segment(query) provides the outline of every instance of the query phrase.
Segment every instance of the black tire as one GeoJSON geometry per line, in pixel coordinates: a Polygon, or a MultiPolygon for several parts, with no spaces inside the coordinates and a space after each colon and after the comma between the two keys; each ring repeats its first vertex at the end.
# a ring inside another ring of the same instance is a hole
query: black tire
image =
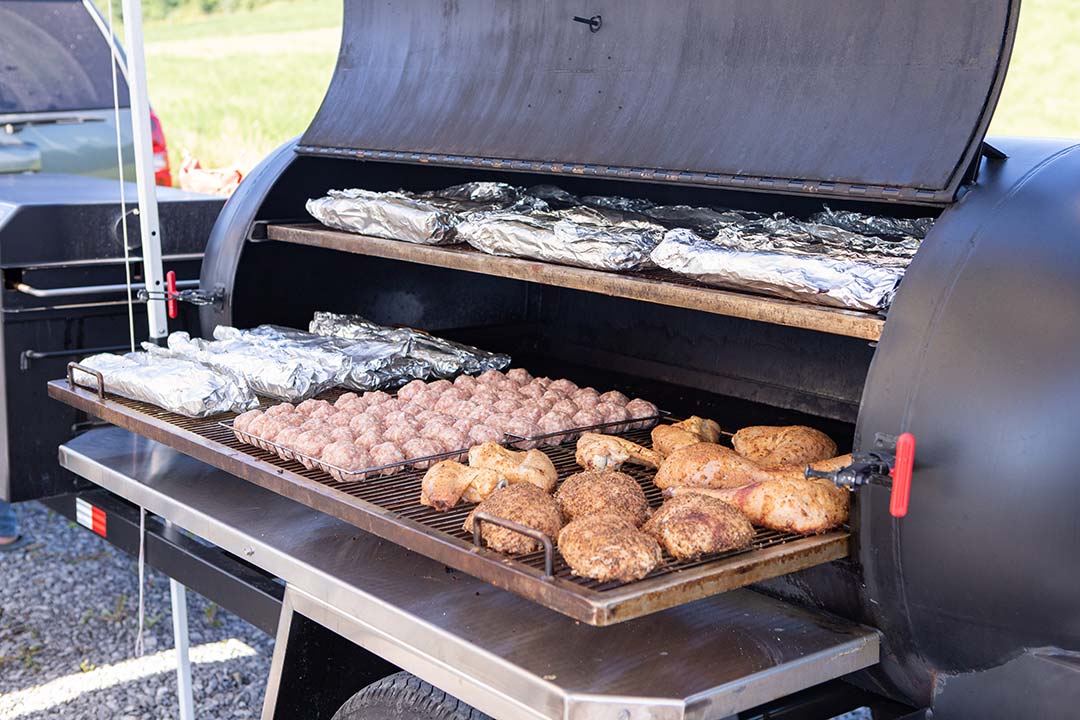
{"type": "Polygon", "coordinates": [[[335,714],[332,720],[492,720],[492,718],[407,672],[398,672],[369,685],[348,700],[335,714]]]}

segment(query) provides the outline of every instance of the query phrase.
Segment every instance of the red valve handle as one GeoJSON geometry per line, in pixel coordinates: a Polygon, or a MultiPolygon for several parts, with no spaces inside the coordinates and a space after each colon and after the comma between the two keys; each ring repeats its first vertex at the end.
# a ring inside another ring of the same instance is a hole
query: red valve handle
{"type": "Polygon", "coordinates": [[[906,516],[908,510],[914,457],[916,443],[914,435],[910,433],[902,433],[897,439],[895,455],[895,463],[890,472],[892,479],[892,486],[890,502],[890,514],[894,517],[900,518],[906,516]]]}
{"type": "Polygon", "coordinates": [[[166,273],[167,295],[167,314],[170,319],[174,319],[178,317],[178,302],[176,298],[177,291],[176,274],[173,270],[166,273]]]}

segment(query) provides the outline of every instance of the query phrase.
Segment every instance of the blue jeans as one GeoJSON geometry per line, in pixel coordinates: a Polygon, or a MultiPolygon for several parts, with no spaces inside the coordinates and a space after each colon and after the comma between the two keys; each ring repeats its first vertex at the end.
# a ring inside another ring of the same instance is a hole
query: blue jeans
{"type": "Polygon", "coordinates": [[[0,500],[0,537],[13,537],[18,536],[18,521],[12,505],[6,501],[0,500]]]}

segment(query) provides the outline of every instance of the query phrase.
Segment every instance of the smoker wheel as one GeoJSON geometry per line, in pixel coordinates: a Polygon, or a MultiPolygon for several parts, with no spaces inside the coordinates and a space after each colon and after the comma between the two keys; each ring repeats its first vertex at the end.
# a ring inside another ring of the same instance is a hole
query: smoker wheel
{"type": "Polygon", "coordinates": [[[332,720],[492,720],[494,719],[407,672],[398,672],[369,685],[352,697],[335,713],[332,720]]]}

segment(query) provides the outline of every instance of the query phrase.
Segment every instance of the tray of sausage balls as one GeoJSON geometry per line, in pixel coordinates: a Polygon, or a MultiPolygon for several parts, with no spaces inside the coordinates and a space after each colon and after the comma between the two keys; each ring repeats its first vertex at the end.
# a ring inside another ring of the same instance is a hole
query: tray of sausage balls
{"type": "Polygon", "coordinates": [[[547,575],[560,557],[576,577],[603,583],[625,583],[644,578],[666,563],[691,561],[751,548],[763,531],[778,531],[796,536],[825,533],[847,522],[848,493],[827,481],[804,478],[805,465],[831,470],[849,464],[850,456],[837,456],[835,443],[823,433],[805,426],[755,426],[724,434],[715,420],[695,416],[675,421],[647,400],[577,385],[566,379],[534,378],[522,368],[435,381],[414,380],[393,394],[378,391],[275,405],[243,414],[225,424],[238,439],[346,483],[390,476],[407,471],[423,472],[415,503],[439,514],[470,508],[461,528],[479,545],[512,557],[545,552],[547,575]],[[560,474],[551,456],[571,450],[577,468],[560,474]],[[663,496],[658,508],[648,500],[658,489],[663,496]]]}

